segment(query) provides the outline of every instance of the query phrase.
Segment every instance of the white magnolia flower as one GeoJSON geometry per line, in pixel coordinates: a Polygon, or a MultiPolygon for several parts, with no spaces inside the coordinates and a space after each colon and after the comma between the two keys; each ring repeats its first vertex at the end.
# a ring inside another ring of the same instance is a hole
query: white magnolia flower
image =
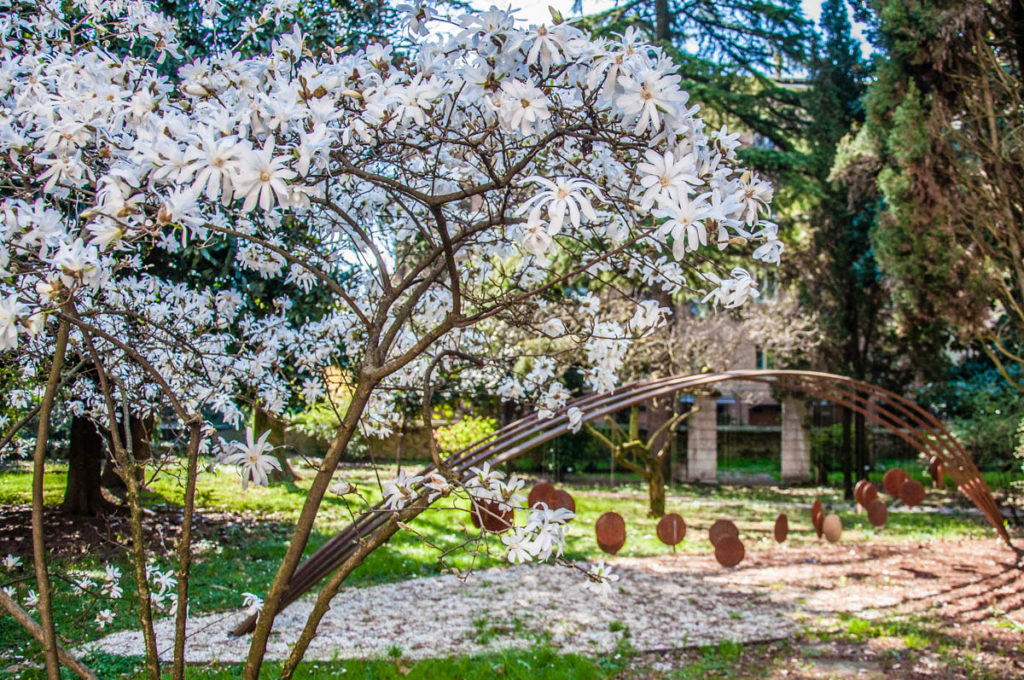
{"type": "Polygon", "coordinates": [[[749,173],[745,173],[738,181],[739,188],[738,201],[741,207],[738,219],[748,225],[757,224],[761,212],[768,212],[774,193],[772,186],[767,182],[749,173]]]}
{"type": "Polygon", "coordinates": [[[431,490],[430,499],[434,500],[439,497],[447,496],[452,492],[452,487],[446,478],[438,472],[432,472],[425,480],[424,486],[431,490]]]}
{"type": "Polygon", "coordinates": [[[73,579],[73,584],[83,591],[88,592],[95,588],[97,584],[88,574],[78,574],[73,579]]]}
{"type": "Polygon", "coordinates": [[[243,212],[249,212],[258,204],[262,210],[269,211],[276,202],[284,205],[288,205],[289,189],[287,182],[296,176],[296,172],[286,166],[287,157],[283,156],[274,156],[274,137],[268,137],[261,151],[251,151],[245,154],[243,160],[239,163],[240,172],[236,181],[237,185],[236,197],[244,197],[243,212]]]}
{"type": "Polygon", "coordinates": [[[501,540],[508,550],[507,559],[512,564],[529,562],[532,556],[529,550],[530,537],[525,528],[521,527],[512,532],[502,535],[501,540]]]}
{"type": "Polygon", "coordinates": [[[557,234],[561,230],[567,211],[573,226],[579,228],[582,214],[592,221],[597,221],[597,216],[584,191],[588,191],[599,199],[603,197],[597,185],[586,179],[559,178],[554,181],[535,175],[525,181],[540,184],[544,189],[527,201],[519,210],[519,214],[529,213],[528,225],[536,225],[540,223],[542,211],[546,208],[549,224],[547,230],[549,234],[557,234]]]}
{"type": "Polygon", "coordinates": [[[420,0],[412,4],[403,4],[397,5],[395,9],[402,15],[401,23],[406,27],[410,35],[415,38],[427,36],[430,32],[426,25],[433,18],[431,8],[424,2],[420,0]]]}
{"type": "Polygon", "coordinates": [[[38,607],[39,602],[39,598],[37,592],[33,589],[29,589],[25,598],[24,603],[26,607],[30,608],[34,608],[38,607]]]}
{"type": "Polygon", "coordinates": [[[553,317],[555,318],[548,319],[541,328],[541,333],[549,337],[559,337],[565,335],[567,331],[564,323],[559,317],[553,317]]]}
{"type": "Polygon", "coordinates": [[[21,558],[12,554],[7,554],[0,563],[6,571],[12,571],[22,565],[22,561],[21,558]]]}
{"type": "Polygon", "coordinates": [[[703,272],[702,277],[716,286],[715,288],[705,295],[701,302],[711,302],[715,305],[730,308],[738,307],[751,298],[759,297],[756,280],[745,270],[741,268],[736,268],[730,271],[730,278],[722,279],[712,272],[703,272]]]}
{"type": "Polygon", "coordinates": [[[481,466],[472,466],[469,470],[472,475],[465,483],[466,490],[474,497],[483,500],[488,500],[494,498],[497,494],[496,489],[497,485],[504,479],[505,474],[498,470],[492,470],[489,461],[485,461],[481,466]]]}
{"type": "Polygon", "coordinates": [[[177,585],[177,580],[174,576],[172,570],[163,571],[151,565],[147,567],[147,577],[156,587],[156,594],[162,598],[177,585]]]}
{"type": "Polygon", "coordinates": [[[598,561],[597,563],[591,566],[587,573],[587,579],[584,584],[585,588],[603,597],[607,597],[611,592],[611,584],[619,581],[619,576],[612,573],[611,568],[602,561],[598,561]]]}
{"type": "Polygon", "coordinates": [[[619,83],[623,89],[623,93],[615,99],[615,105],[627,118],[636,116],[637,120],[634,132],[637,135],[643,134],[649,127],[655,132],[660,131],[662,124],[662,116],[675,117],[679,115],[679,108],[685,105],[689,95],[679,88],[680,76],[666,74],[660,70],[652,68],[644,68],[635,76],[624,75],[619,78],[619,83]]]}
{"type": "Polygon", "coordinates": [[[233,192],[232,176],[236,171],[242,152],[248,150],[235,135],[223,136],[211,128],[203,126],[197,134],[198,142],[187,147],[184,153],[184,158],[188,163],[188,170],[194,177],[191,188],[197,195],[204,194],[211,200],[216,200],[221,196],[226,205],[233,192]]]}
{"type": "Polygon", "coordinates": [[[344,479],[340,479],[328,488],[333,493],[340,496],[346,495],[353,492],[355,488],[351,483],[344,479]]]}
{"type": "Polygon", "coordinates": [[[244,592],[243,595],[243,607],[247,613],[251,615],[260,611],[263,605],[263,599],[252,593],[244,592]]]}
{"type": "Polygon", "coordinates": [[[408,475],[401,469],[395,479],[384,484],[383,491],[385,505],[388,509],[396,511],[401,509],[417,497],[416,491],[412,489],[412,486],[422,481],[422,476],[408,475]]]}
{"type": "Polygon", "coordinates": [[[686,197],[693,188],[702,184],[692,155],[687,155],[677,158],[671,150],[662,155],[654,150],[648,150],[645,154],[646,163],[638,164],[637,169],[642,175],[640,182],[645,191],[641,200],[641,210],[650,210],[656,202],[660,204],[674,202],[686,197]]]}
{"type": "Polygon", "coordinates": [[[721,148],[724,154],[728,157],[732,157],[735,151],[739,146],[740,133],[729,133],[725,124],[719,130],[712,133],[711,137],[721,148]]]}
{"type": "Polygon", "coordinates": [[[98,613],[95,620],[97,625],[100,629],[104,629],[108,625],[114,621],[115,617],[113,612],[107,608],[98,613]]]}
{"type": "Polygon", "coordinates": [[[525,62],[529,65],[539,61],[544,75],[548,73],[551,65],[562,60],[562,54],[566,48],[566,44],[562,36],[555,29],[549,30],[545,25],[541,25],[528,32],[525,40],[533,40],[525,62]]]}
{"type": "Polygon", "coordinates": [[[80,237],[72,241],[62,243],[50,263],[62,271],[61,278],[65,285],[73,286],[79,283],[88,287],[99,281],[99,254],[95,245],[86,245],[80,237]]]}
{"type": "Polygon", "coordinates": [[[639,304],[629,324],[630,329],[635,333],[642,334],[651,328],[655,328],[663,324],[666,315],[670,310],[660,306],[658,302],[654,300],[648,300],[639,304]]]}
{"type": "Polygon", "coordinates": [[[549,102],[543,92],[531,83],[519,80],[511,79],[502,82],[500,114],[503,122],[508,129],[517,130],[524,135],[529,135],[536,131],[536,127],[542,122],[550,119],[549,102]]]}
{"type": "Polygon", "coordinates": [[[681,260],[685,253],[695,251],[701,246],[707,246],[708,240],[706,226],[704,222],[711,214],[708,204],[703,198],[691,200],[685,197],[680,197],[678,201],[673,202],[662,208],[654,210],[653,214],[657,217],[668,218],[661,228],[662,233],[670,235],[673,239],[673,255],[677,260],[681,260]]]}
{"type": "Polygon", "coordinates": [[[232,442],[229,445],[231,452],[223,457],[222,462],[238,466],[242,482],[242,488],[247,489],[250,480],[257,486],[267,486],[269,482],[269,474],[272,469],[281,470],[281,464],[274,456],[268,454],[275,448],[267,441],[272,431],[268,430],[255,441],[252,427],[246,427],[246,443],[232,442]]]}
{"type": "Polygon", "coordinates": [[[583,422],[583,411],[577,407],[570,407],[567,412],[567,414],[569,425],[569,430],[574,433],[577,433],[582,428],[583,422]]]}
{"type": "Polygon", "coordinates": [[[546,254],[553,244],[553,239],[548,230],[540,223],[528,224],[524,230],[521,243],[524,250],[542,261],[545,259],[546,254]]]}
{"type": "Polygon", "coordinates": [[[101,587],[101,593],[112,599],[120,599],[123,593],[122,589],[119,585],[118,582],[121,577],[121,571],[117,566],[109,564],[105,566],[105,575],[104,573],[105,582],[101,587]]]}

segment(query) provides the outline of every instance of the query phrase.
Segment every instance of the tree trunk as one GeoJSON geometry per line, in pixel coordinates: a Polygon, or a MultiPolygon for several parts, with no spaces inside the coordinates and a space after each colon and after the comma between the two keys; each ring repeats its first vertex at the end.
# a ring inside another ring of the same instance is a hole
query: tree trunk
{"type": "Polygon", "coordinates": [[[853,453],[851,447],[851,437],[852,411],[848,408],[844,408],[843,412],[842,435],[842,459],[844,483],[844,498],[848,500],[853,497],[853,453]]]}
{"type": "Polygon", "coordinates": [[[667,42],[671,42],[671,14],[669,10],[669,4],[668,0],[655,0],[656,26],[656,40],[667,42]]]}
{"type": "Polygon", "coordinates": [[[102,468],[106,455],[105,441],[94,422],[84,416],[73,416],[67,457],[69,466],[64,500],[62,506],[63,511],[76,514],[91,515],[99,515],[112,511],[116,506],[105,499],[102,493],[102,468]]]}
{"type": "Polygon", "coordinates": [[[856,462],[857,462],[857,476],[862,477],[867,474],[870,464],[867,447],[867,437],[866,420],[864,414],[860,413],[856,413],[854,422],[856,462]]]}
{"type": "Polygon", "coordinates": [[[665,477],[662,470],[661,461],[656,458],[647,465],[647,476],[649,495],[649,511],[648,515],[653,518],[661,518],[665,513],[666,500],[665,483],[665,477]]]}
{"type": "Polygon", "coordinates": [[[647,402],[647,445],[650,452],[662,451],[668,443],[670,437],[674,436],[674,432],[666,431],[654,436],[662,427],[672,419],[673,415],[672,403],[676,395],[674,394],[669,397],[656,398],[647,402]]]}
{"type": "MultiPolygon", "coordinates": [[[[129,417],[131,441],[131,450],[138,467],[136,471],[136,479],[141,486],[145,484],[145,465],[152,457],[151,439],[155,424],[155,418],[151,415],[141,419],[133,415],[129,417]]],[[[107,457],[101,481],[102,486],[123,498],[126,491],[126,482],[121,476],[112,457],[107,457]]],[[[118,431],[122,441],[127,441],[123,425],[119,423],[118,431]]]]}
{"type": "Polygon", "coordinates": [[[254,436],[258,437],[264,432],[269,429],[271,433],[268,440],[275,448],[273,453],[281,465],[281,471],[272,470],[269,477],[271,483],[293,483],[301,478],[291,466],[286,455],[284,432],[284,424],[257,404],[254,410],[253,419],[253,426],[254,436]]]}

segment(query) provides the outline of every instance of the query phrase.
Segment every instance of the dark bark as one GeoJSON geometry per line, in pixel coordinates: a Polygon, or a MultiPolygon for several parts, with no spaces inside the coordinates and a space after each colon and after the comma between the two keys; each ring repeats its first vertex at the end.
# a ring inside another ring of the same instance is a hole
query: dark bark
{"type": "Polygon", "coordinates": [[[655,0],[656,24],[656,32],[655,36],[656,40],[670,42],[671,40],[671,17],[668,0],[655,0]]]}
{"type": "Polygon", "coordinates": [[[844,489],[844,497],[847,501],[853,497],[853,470],[854,466],[851,442],[852,413],[851,409],[843,407],[842,436],[842,458],[844,489]]]}
{"type": "Polygon", "coordinates": [[[661,518],[665,513],[666,502],[665,477],[662,470],[661,461],[655,460],[648,465],[647,472],[647,477],[649,496],[649,516],[655,518],[661,518]]]}
{"type": "Polygon", "coordinates": [[[865,416],[861,413],[856,413],[854,421],[854,436],[857,467],[856,472],[859,478],[866,475],[870,467],[871,462],[869,458],[867,447],[867,429],[865,416]]]}
{"type": "Polygon", "coordinates": [[[66,489],[62,509],[66,512],[87,515],[100,515],[111,511],[117,506],[104,498],[101,490],[102,469],[106,454],[105,440],[92,420],[82,416],[75,416],[72,420],[68,452],[68,473],[66,489]]]}
{"type": "MultiPolygon", "coordinates": [[[[139,465],[136,472],[137,481],[142,485],[145,481],[145,465],[152,457],[152,449],[151,440],[153,431],[155,427],[155,418],[151,416],[141,419],[133,415],[129,418],[131,441],[131,450],[135,460],[139,465]]],[[[126,487],[126,483],[112,458],[108,456],[101,481],[103,487],[112,490],[122,496],[126,487]]],[[[127,441],[123,425],[119,423],[118,428],[118,433],[122,441],[127,441]]]]}

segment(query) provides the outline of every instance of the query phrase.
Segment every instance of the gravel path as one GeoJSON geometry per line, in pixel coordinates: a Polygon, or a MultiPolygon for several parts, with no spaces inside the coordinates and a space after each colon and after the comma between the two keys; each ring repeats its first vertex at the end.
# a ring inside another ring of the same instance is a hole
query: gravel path
{"type": "MultiPolygon", "coordinates": [[[[599,597],[585,587],[581,573],[558,566],[530,565],[478,571],[464,583],[453,576],[419,578],[398,583],[344,590],[335,600],[307,654],[309,660],[377,657],[398,644],[406,659],[477,653],[512,647],[528,647],[544,639],[564,651],[596,655],[613,651],[628,629],[631,645],[648,655],[726,640],[752,642],[794,637],[802,628],[826,629],[834,626],[841,611],[871,618],[925,614],[937,616],[940,631],[975,649],[979,640],[991,642],[995,649],[1014,649],[1024,620],[1024,572],[1016,565],[1017,555],[992,539],[932,542],[831,544],[751,550],[739,568],[723,569],[707,554],[614,559],[610,561],[620,578],[608,597],[599,597]]],[[[190,622],[189,661],[244,661],[249,638],[231,638],[227,632],[245,615],[240,611],[199,616],[190,622]]],[[[268,654],[270,660],[285,657],[311,609],[311,597],[298,601],[278,617],[268,654]]],[[[118,655],[141,656],[144,650],[141,634],[127,631],[113,634],[88,645],[118,655]]],[[[998,671],[1018,659],[976,649],[977,656],[998,671]]],[[[161,650],[171,650],[173,621],[163,620],[156,627],[161,650]]],[[[850,653],[855,660],[876,651],[859,649],[850,653]]]]}
{"type": "MultiPolygon", "coordinates": [[[[621,578],[606,598],[585,588],[583,575],[566,567],[527,565],[476,572],[464,583],[453,576],[419,578],[404,582],[345,590],[336,598],[306,656],[309,661],[382,656],[397,643],[407,659],[481,652],[513,647],[527,647],[545,638],[565,652],[602,653],[613,651],[628,627],[633,645],[642,650],[676,648],[730,639],[747,642],[787,637],[797,626],[787,615],[791,607],[741,589],[710,582],[707,574],[685,569],[683,558],[659,561],[657,569],[646,568],[643,559],[617,559],[615,572],[621,578]]],[[[200,616],[191,620],[188,629],[195,632],[187,647],[189,662],[244,661],[249,638],[231,638],[227,632],[244,616],[240,611],[200,616]]],[[[313,599],[306,597],[278,616],[267,659],[285,658],[311,608],[313,599]]],[[[137,656],[145,654],[142,638],[139,632],[122,631],[87,646],[118,655],[137,656]]],[[[160,649],[170,651],[173,635],[173,620],[161,620],[156,628],[160,649]]]]}

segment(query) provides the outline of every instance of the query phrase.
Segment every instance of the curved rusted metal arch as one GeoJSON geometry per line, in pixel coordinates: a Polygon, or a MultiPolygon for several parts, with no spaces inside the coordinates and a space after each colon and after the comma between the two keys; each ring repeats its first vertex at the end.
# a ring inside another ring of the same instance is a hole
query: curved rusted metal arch
{"type": "MultiPolygon", "coordinates": [[[[585,423],[655,398],[683,391],[706,388],[722,382],[739,381],[764,383],[836,403],[863,415],[870,422],[889,430],[917,449],[940,460],[946,472],[989,521],[1007,544],[1011,545],[1004,521],[988,487],[970,456],[937,417],[907,398],[875,385],[843,376],[819,372],[782,370],[739,370],[719,373],[675,376],[625,385],[609,393],[589,395],[572,401],[549,418],[542,421],[535,413],[514,422],[449,457],[446,461],[453,472],[466,482],[471,475],[470,468],[488,461],[495,465],[505,463],[569,430],[569,410],[576,407],[582,411],[585,423]]],[[[362,541],[384,526],[390,515],[381,502],[363,513],[306,559],[296,570],[282,599],[282,610],[342,564],[357,551],[362,541]]],[[[235,629],[234,634],[241,635],[252,631],[257,620],[254,614],[235,629]]],[[[419,473],[425,476],[435,470],[432,464],[419,473]]]]}

